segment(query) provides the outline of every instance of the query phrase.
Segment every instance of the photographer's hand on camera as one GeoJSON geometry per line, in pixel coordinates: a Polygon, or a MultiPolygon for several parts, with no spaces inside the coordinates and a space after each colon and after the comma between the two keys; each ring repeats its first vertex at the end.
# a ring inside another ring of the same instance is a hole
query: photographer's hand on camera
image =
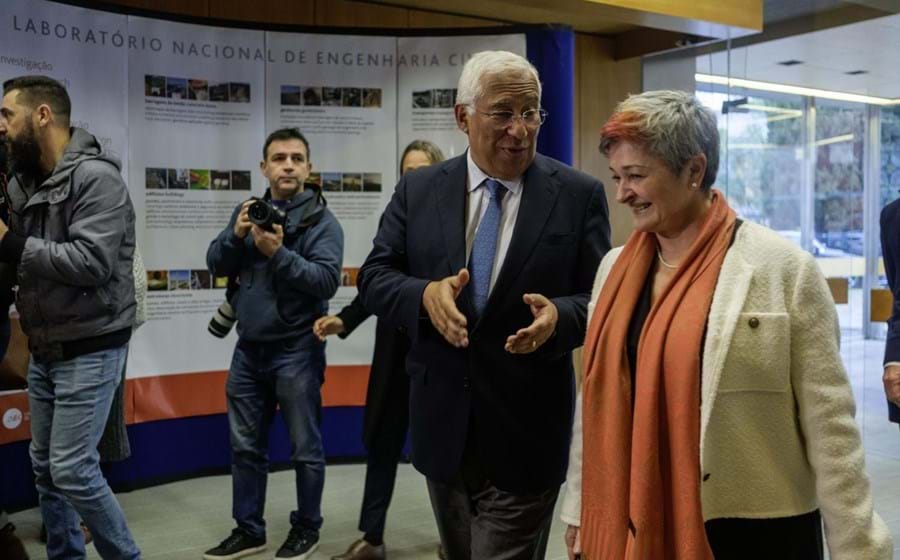
{"type": "Polygon", "coordinates": [[[242,204],[240,212],[234,226],[234,233],[239,239],[244,239],[249,232],[250,232],[253,225],[249,217],[248,208],[256,201],[253,199],[249,199],[242,204]]]}
{"type": "Polygon", "coordinates": [[[282,226],[277,224],[273,224],[274,231],[268,231],[262,228],[257,225],[253,224],[251,231],[256,248],[267,257],[272,257],[278,249],[282,246],[284,234],[282,226]]]}

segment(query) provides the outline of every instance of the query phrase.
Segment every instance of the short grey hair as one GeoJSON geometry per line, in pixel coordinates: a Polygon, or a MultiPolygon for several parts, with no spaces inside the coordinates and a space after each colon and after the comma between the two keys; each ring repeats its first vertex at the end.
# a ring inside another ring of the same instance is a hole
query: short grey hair
{"type": "Polygon", "coordinates": [[[707,161],[707,168],[700,187],[704,191],[709,191],[715,181],[719,164],[719,136],[715,114],[690,93],[672,90],[658,90],[630,96],[618,105],[615,111],[601,130],[601,151],[607,155],[614,144],[621,140],[627,140],[641,145],[653,155],[663,160],[674,173],[680,173],[691,158],[699,154],[705,154],[707,161]]]}
{"type": "Polygon", "coordinates": [[[465,64],[459,79],[455,104],[466,106],[472,111],[474,104],[484,93],[484,78],[514,74],[533,79],[537,86],[539,102],[541,96],[542,88],[537,70],[528,60],[517,54],[507,51],[482,51],[473,55],[465,64]]]}

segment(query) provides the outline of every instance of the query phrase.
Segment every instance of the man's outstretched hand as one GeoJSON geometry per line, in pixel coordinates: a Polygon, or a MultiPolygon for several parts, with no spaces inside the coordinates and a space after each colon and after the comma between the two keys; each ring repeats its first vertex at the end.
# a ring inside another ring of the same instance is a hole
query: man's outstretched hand
{"type": "Polygon", "coordinates": [[[455,275],[447,277],[439,281],[432,281],[426,287],[421,300],[433,325],[444,338],[453,346],[459,348],[464,348],[468,346],[467,319],[459,310],[455,302],[463,288],[468,284],[470,277],[468,270],[463,268],[455,275]]]}

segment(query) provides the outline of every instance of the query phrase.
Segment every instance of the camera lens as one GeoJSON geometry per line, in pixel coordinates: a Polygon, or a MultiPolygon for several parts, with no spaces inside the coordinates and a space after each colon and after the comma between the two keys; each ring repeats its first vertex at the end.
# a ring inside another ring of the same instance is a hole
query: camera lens
{"type": "Polygon", "coordinates": [[[251,205],[248,210],[248,216],[251,222],[261,226],[269,223],[270,221],[271,208],[265,201],[258,200],[251,205]]]}

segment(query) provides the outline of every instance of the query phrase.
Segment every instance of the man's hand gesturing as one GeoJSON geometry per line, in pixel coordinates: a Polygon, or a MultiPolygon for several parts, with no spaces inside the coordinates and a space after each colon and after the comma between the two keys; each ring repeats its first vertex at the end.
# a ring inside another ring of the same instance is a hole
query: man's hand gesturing
{"type": "Polygon", "coordinates": [[[432,281],[426,287],[421,300],[433,325],[444,338],[452,345],[459,348],[464,348],[468,346],[467,318],[457,308],[455,301],[461,291],[468,283],[470,278],[468,270],[464,268],[455,275],[447,277],[439,281],[432,281]]]}

